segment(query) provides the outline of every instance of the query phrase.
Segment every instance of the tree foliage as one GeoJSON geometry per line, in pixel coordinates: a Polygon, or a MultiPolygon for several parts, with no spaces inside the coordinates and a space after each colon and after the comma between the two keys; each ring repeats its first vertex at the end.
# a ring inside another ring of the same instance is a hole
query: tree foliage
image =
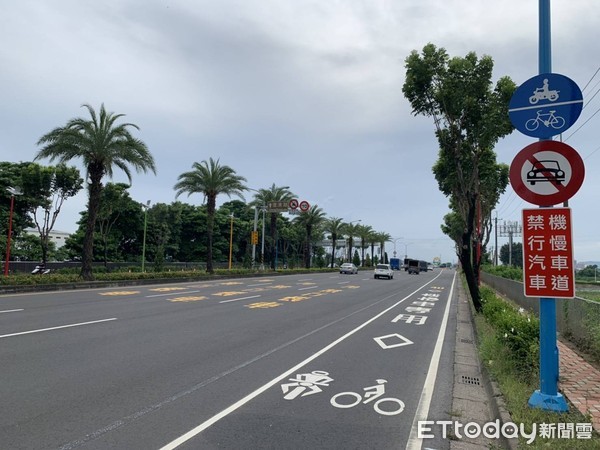
{"type": "Polygon", "coordinates": [[[480,58],[472,51],[464,57],[450,57],[445,50],[428,43],[419,54],[415,49],[406,59],[406,78],[402,91],[411,104],[413,115],[422,115],[433,118],[439,148],[438,159],[433,168],[440,191],[449,198],[452,214],[446,217],[441,229],[456,242],[458,256],[465,274],[476,310],[482,309],[478,287],[478,272],[481,260],[477,247],[485,247],[491,228],[491,212],[508,183],[508,166],[497,163],[493,148],[499,139],[513,131],[508,116],[508,104],[516,86],[508,77],[500,78],[492,89],[493,59],[487,55],[480,58]]]}
{"type": "Polygon", "coordinates": [[[56,128],[39,138],[38,145],[42,146],[35,159],[47,158],[51,161],[57,160],[61,163],[81,158],[85,167],[89,198],[87,212],[87,220],[83,246],[81,277],[87,280],[93,280],[92,268],[94,237],[97,216],[100,206],[103,187],[102,182],[105,176],[112,177],[114,169],[117,168],[124,172],[131,184],[131,166],[138,172],[156,172],[154,160],[145,143],[131,135],[129,128],[139,129],[137,125],[130,123],[116,124],[124,115],[107,112],[102,103],[99,114],[89,105],[84,104],[91,118],[79,118],[70,119],[65,126],[56,128]]]}

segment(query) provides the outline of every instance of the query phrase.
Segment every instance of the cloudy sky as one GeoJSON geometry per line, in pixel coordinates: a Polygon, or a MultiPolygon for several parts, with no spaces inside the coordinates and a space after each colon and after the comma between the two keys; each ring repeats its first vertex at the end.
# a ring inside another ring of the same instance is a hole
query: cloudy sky
{"type": "MultiPolygon", "coordinates": [[[[443,216],[448,212],[447,199],[439,192],[431,168],[438,156],[432,119],[412,116],[410,106],[401,91],[405,73],[404,60],[412,50],[420,50],[429,42],[446,49],[451,56],[465,56],[468,51],[490,55],[495,61],[494,77],[510,76],[518,85],[538,73],[538,2],[534,0],[173,0],[23,0],[3,1],[0,18],[0,161],[31,161],[38,150],[36,143],[41,135],[77,116],[85,116],[83,102],[121,114],[141,128],[135,135],[145,141],[157,161],[158,175],[134,174],[131,196],[136,200],[169,203],[175,200],[173,187],[180,173],[190,170],[193,162],[216,158],[247,178],[249,187],[289,186],[299,199],[321,206],[328,216],[359,221],[394,236],[397,253],[427,259],[456,260],[452,242],[439,230],[443,216]]],[[[579,120],[562,138],[582,155],[586,169],[586,182],[570,202],[574,220],[575,258],[581,261],[600,260],[600,180],[600,142],[598,138],[600,98],[593,98],[599,89],[600,43],[600,9],[594,0],[572,0],[552,3],[552,47],[553,71],[570,77],[584,90],[585,107],[579,120]]],[[[509,188],[497,208],[499,222],[520,220],[521,209],[534,206],[524,202],[509,188]]],[[[497,145],[498,161],[510,164],[517,152],[535,140],[516,131],[497,145]]],[[[84,192],[66,203],[56,228],[71,233],[87,199],[84,192]]],[[[180,199],[201,205],[200,195],[180,199]]],[[[126,181],[119,173],[113,181],[126,181]]]]}

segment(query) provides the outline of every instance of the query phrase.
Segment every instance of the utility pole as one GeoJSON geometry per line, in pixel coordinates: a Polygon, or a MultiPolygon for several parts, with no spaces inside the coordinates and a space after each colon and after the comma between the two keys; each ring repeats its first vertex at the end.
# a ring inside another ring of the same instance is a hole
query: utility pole
{"type": "Polygon", "coordinates": [[[522,236],[522,228],[521,224],[517,221],[505,221],[500,227],[500,236],[505,237],[509,237],[509,265],[513,266],[512,265],[512,249],[513,237],[518,237],[522,236]]]}
{"type": "Polygon", "coordinates": [[[497,213],[496,216],[494,220],[495,224],[494,229],[495,227],[495,242],[494,261],[494,266],[498,266],[498,259],[499,255],[498,246],[498,219],[497,213]]]}

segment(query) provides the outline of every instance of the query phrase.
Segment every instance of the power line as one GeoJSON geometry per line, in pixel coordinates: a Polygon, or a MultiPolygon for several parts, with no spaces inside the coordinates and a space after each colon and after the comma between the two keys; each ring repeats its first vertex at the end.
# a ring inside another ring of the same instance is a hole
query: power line
{"type": "Polygon", "coordinates": [[[588,82],[584,87],[582,90],[582,92],[586,90],[587,87],[592,81],[598,73],[600,70],[600,65],[588,82]]]}

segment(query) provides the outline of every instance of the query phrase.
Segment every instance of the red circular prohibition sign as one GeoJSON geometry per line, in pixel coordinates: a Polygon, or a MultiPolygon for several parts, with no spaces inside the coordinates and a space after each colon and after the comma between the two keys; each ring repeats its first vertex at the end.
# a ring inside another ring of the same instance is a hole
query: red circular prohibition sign
{"type": "Polygon", "coordinates": [[[577,192],[583,183],[585,172],[584,164],[582,159],[575,149],[564,143],[557,141],[545,140],[530,144],[524,148],[516,155],[511,164],[509,176],[511,185],[517,194],[523,199],[533,204],[540,206],[550,206],[565,202],[577,192]],[[544,167],[536,157],[536,154],[541,152],[554,152],[562,156],[567,160],[571,167],[571,176],[567,184],[563,184],[559,181],[549,180],[550,176],[549,171],[544,171],[544,167]],[[547,195],[534,192],[527,185],[525,181],[522,177],[522,169],[526,163],[529,163],[547,176],[549,182],[553,184],[557,190],[557,192],[547,195]]]}

